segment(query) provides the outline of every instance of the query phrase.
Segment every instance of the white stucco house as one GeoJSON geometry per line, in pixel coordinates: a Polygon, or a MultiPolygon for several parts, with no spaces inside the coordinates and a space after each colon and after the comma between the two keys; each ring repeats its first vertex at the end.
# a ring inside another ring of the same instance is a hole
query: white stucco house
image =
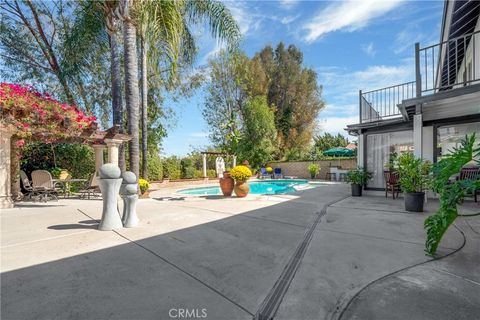
{"type": "Polygon", "coordinates": [[[365,168],[373,173],[373,178],[366,187],[373,189],[384,189],[383,171],[391,152],[413,151],[416,156],[435,162],[456,146],[465,135],[475,132],[480,142],[480,1],[445,1],[440,41],[435,44],[422,47],[419,43],[414,44],[415,66],[415,80],[407,83],[398,84],[375,90],[359,92],[359,122],[347,126],[348,133],[358,137],[358,166],[365,168]]]}

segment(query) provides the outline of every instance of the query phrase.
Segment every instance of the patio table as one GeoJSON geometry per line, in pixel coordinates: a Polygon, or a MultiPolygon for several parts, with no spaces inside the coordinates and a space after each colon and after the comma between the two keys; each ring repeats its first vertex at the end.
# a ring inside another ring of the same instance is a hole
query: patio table
{"type": "Polygon", "coordinates": [[[57,183],[62,185],[62,190],[65,198],[67,197],[67,193],[66,191],[68,182],[69,183],[78,183],[82,182],[84,183],[88,181],[87,179],[52,179],[52,180],[55,186],[57,183]]]}

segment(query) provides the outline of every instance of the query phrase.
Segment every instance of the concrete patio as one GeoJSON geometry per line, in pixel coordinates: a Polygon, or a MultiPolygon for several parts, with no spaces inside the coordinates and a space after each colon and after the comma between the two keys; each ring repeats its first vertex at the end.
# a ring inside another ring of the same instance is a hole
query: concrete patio
{"type": "MultiPolygon", "coordinates": [[[[438,205],[436,201],[428,201],[427,212],[420,214],[404,213],[402,199],[386,199],[380,194],[372,192],[361,198],[350,198],[348,185],[324,185],[292,195],[266,196],[250,196],[244,199],[215,197],[197,198],[172,197],[163,191],[151,193],[152,199],[140,200],[138,211],[141,222],[140,227],[109,232],[97,231],[95,227],[101,214],[101,201],[63,200],[41,204],[26,203],[1,212],[2,249],[1,256],[1,319],[151,319],[196,318],[179,316],[179,310],[195,310],[197,318],[203,315],[208,319],[252,319],[265,303],[312,226],[313,232],[300,263],[275,315],[275,319],[405,319],[450,319],[453,311],[458,319],[471,319],[480,312],[480,237],[480,217],[459,218],[458,229],[451,228],[439,251],[441,255],[456,252],[447,258],[410,267],[430,260],[424,253],[423,219],[438,205]],[[320,224],[311,225],[319,217],[320,224]]],[[[479,211],[480,206],[467,202],[464,212],[479,211]]]]}

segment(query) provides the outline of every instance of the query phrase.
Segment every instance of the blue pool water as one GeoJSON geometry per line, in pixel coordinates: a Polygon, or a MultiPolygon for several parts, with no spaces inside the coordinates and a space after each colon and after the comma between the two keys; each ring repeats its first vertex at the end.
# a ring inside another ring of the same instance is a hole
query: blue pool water
{"type": "MultiPolygon", "coordinates": [[[[283,194],[292,193],[297,191],[293,186],[305,185],[309,185],[307,180],[294,179],[296,180],[291,180],[273,180],[257,181],[249,182],[250,194],[283,194]]],[[[221,190],[219,186],[212,186],[210,187],[205,187],[191,188],[185,189],[178,191],[178,193],[188,195],[220,195],[222,194],[221,190]]]]}

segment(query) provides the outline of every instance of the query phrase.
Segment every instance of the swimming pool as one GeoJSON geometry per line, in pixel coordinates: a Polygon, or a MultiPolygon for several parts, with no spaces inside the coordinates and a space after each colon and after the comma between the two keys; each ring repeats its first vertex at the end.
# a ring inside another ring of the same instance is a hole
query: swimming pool
{"type": "MultiPolygon", "coordinates": [[[[309,187],[308,180],[296,179],[290,179],[288,180],[272,180],[256,181],[252,181],[248,183],[250,188],[250,194],[263,194],[267,195],[280,194],[285,194],[297,192],[297,188],[302,188],[309,187]]],[[[211,186],[209,187],[202,187],[183,189],[176,192],[186,195],[223,195],[219,186],[211,186]]]]}

